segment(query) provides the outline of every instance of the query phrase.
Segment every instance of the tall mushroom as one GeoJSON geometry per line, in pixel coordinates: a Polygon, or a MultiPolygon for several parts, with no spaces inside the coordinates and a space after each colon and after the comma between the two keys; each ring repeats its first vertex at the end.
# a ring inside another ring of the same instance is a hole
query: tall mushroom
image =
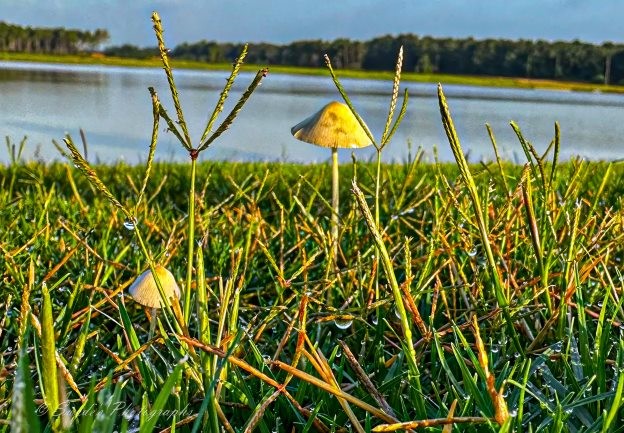
{"type": "MultiPolygon", "coordinates": [[[[150,269],[148,269],[139,276],[128,289],[130,294],[136,302],[151,309],[151,314],[149,338],[151,339],[155,329],[157,309],[160,309],[163,305],[163,300],[155,279],[150,269]]],[[[164,267],[160,265],[156,265],[154,270],[165,295],[165,302],[170,303],[172,298],[180,299],[180,290],[172,273],[164,267]]]]}
{"type": "Polygon", "coordinates": [[[316,113],[291,128],[292,135],[299,140],[323,147],[331,148],[332,154],[332,202],[331,235],[333,259],[334,266],[337,261],[338,245],[339,195],[338,148],[362,148],[372,144],[368,136],[347,105],[334,101],[329,103],[316,113]]]}

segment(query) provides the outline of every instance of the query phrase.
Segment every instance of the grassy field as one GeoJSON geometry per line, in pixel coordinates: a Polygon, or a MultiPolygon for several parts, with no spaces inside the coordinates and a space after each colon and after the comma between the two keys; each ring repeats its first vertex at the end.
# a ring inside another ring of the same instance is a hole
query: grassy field
{"type": "MultiPolygon", "coordinates": [[[[616,93],[624,93],[624,86],[537,79],[440,74],[428,74],[409,72],[405,72],[402,76],[404,81],[433,83],[471,85],[478,86],[575,91],[580,91],[616,93]]],[[[162,67],[159,58],[149,59],[144,60],[101,56],[81,55],[52,55],[0,52],[0,61],[24,61],[92,65],[99,65],[133,67],[162,67]]],[[[346,78],[392,80],[394,73],[390,71],[375,71],[341,70],[340,75],[346,78]]],[[[212,70],[227,70],[231,69],[231,64],[212,64],[194,61],[172,60],[173,67],[185,69],[212,70]]],[[[327,70],[323,68],[312,68],[288,66],[269,66],[271,72],[278,73],[327,76],[327,70]]],[[[263,66],[256,65],[244,65],[243,70],[254,72],[263,66]]]]}
{"type": "MultiPolygon", "coordinates": [[[[58,431],[209,431],[218,424],[228,431],[387,431],[432,425],[426,431],[522,431],[577,432],[623,431],[622,389],[624,382],[622,287],[624,169],[619,165],[574,161],[557,167],[535,161],[526,167],[491,164],[471,167],[481,209],[475,208],[466,182],[455,165],[424,165],[415,160],[403,165],[383,166],[380,205],[381,240],[390,260],[390,268],[375,264],[378,245],[347,180],[355,178],[371,208],[376,174],[372,164],[342,166],[340,253],[336,268],[329,258],[329,167],[317,165],[202,163],[197,166],[195,206],[196,251],[189,319],[178,309],[160,311],[155,336],[149,340],[149,312],[131,299],[126,289],[148,265],[141,244],[185,286],[188,217],[185,195],[190,187],[189,164],[154,164],[144,199],[136,208],[137,224],[133,231],[124,227],[125,216],[70,163],[47,165],[16,162],[0,169],[1,337],[0,420],[0,431],[36,431],[39,426],[58,431]],[[411,364],[396,298],[391,289],[391,279],[398,280],[412,335],[416,365],[411,364]],[[50,405],[57,408],[55,417],[48,417],[50,405]],[[487,233],[483,238],[479,220],[483,219],[487,233]],[[51,396],[56,382],[58,398],[51,396]]],[[[118,165],[95,167],[99,177],[124,207],[135,206],[145,168],[118,165]]]]}

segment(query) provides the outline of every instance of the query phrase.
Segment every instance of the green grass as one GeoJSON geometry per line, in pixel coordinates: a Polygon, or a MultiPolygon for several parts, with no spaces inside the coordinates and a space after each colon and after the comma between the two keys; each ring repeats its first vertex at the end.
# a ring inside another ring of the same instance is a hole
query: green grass
{"type": "MultiPolygon", "coordinates": [[[[496,87],[577,91],[620,93],[624,93],[624,86],[586,83],[553,80],[490,76],[479,76],[405,72],[402,76],[404,81],[415,82],[452,84],[496,87]]],[[[99,65],[133,67],[161,67],[161,62],[159,58],[149,59],[138,59],[85,55],[56,55],[4,52],[0,52],[0,61],[25,61],[70,64],[99,65]]],[[[350,78],[384,80],[391,80],[395,73],[391,71],[340,70],[341,77],[350,78]]],[[[328,76],[327,69],[321,68],[269,65],[271,72],[301,75],[328,76]]],[[[219,64],[182,60],[173,60],[172,63],[176,68],[204,70],[229,70],[232,66],[227,63],[219,64]]],[[[256,71],[262,67],[257,65],[245,65],[242,69],[246,71],[256,71]]]]}
{"type": "MultiPolygon", "coordinates": [[[[469,320],[477,316],[491,371],[512,415],[508,431],[622,431],[624,411],[619,408],[624,365],[621,261],[624,256],[622,233],[623,166],[574,161],[558,167],[545,187],[539,171],[503,164],[504,179],[496,164],[471,167],[512,322],[522,349],[517,351],[491,284],[491,274],[470,198],[455,165],[427,165],[415,162],[384,167],[379,209],[383,238],[407,304],[415,305],[432,335],[423,335],[412,321],[421,389],[409,377],[394,300],[384,274],[380,274],[381,298],[374,300],[374,240],[356,205],[347,182],[343,182],[339,274],[335,274],[329,261],[330,195],[329,167],[318,165],[203,163],[197,165],[196,237],[201,240],[204,273],[199,272],[212,345],[201,345],[200,309],[190,316],[187,338],[177,335],[162,318],[156,340],[146,343],[149,324],[144,311],[123,291],[147,265],[132,232],[123,227],[124,217],[69,164],[14,163],[0,169],[0,249],[3,258],[0,303],[2,311],[0,419],[35,420],[60,432],[65,421],[72,431],[127,431],[160,407],[177,416],[152,418],[156,431],[178,424],[176,431],[190,431],[207,393],[202,377],[210,370],[222,377],[215,390],[218,409],[236,432],[253,423],[259,432],[351,427],[346,404],[365,430],[389,422],[388,417],[403,421],[446,418],[452,402],[457,399],[455,411],[456,431],[499,431],[469,320]],[[47,319],[54,330],[60,388],[60,406],[67,408],[67,420],[51,422],[44,410],[49,400],[41,394],[51,367],[34,321],[44,326],[47,319]],[[30,379],[36,406],[19,413],[18,397],[30,379]],[[52,316],[45,320],[43,287],[50,291],[52,316]],[[341,343],[350,349],[358,363],[350,361],[341,343]],[[24,312],[23,296],[26,292],[31,311],[24,312]],[[546,262],[546,274],[539,269],[537,256],[546,262]],[[285,383],[289,397],[274,387],[285,383]],[[188,354],[188,341],[200,348],[188,354]],[[362,380],[360,368],[370,380],[369,386],[362,380]],[[326,384],[324,389],[307,374],[326,384]],[[386,420],[378,418],[385,407],[386,420]]],[[[186,198],[191,183],[187,164],[155,164],[137,223],[149,250],[183,283],[186,270],[186,198]]],[[[123,204],[134,202],[145,169],[120,165],[97,167],[97,174],[123,204]]],[[[357,182],[370,203],[375,186],[375,165],[357,165],[357,182]]],[[[353,177],[355,166],[342,166],[342,178],[353,177]]],[[[208,430],[208,414],[197,431],[208,430]]],[[[0,431],[9,431],[9,424],[0,422],[0,431]]],[[[549,180],[550,166],[541,167],[549,180]]],[[[193,291],[193,305],[201,294],[193,291]]]]}

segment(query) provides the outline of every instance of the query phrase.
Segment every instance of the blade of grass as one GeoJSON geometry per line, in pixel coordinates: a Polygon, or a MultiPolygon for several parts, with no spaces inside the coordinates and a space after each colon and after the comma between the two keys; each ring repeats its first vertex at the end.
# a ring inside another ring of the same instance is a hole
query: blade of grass
{"type": "Polygon", "coordinates": [[[11,412],[10,431],[17,433],[23,433],[40,432],[41,428],[38,415],[38,411],[34,403],[34,387],[31,377],[27,348],[28,348],[29,330],[28,322],[26,321],[21,332],[19,339],[19,353],[13,386],[13,391],[11,397],[11,412]]]}
{"type": "Polygon", "coordinates": [[[44,400],[47,407],[49,416],[51,421],[53,420],[59,407],[58,373],[56,362],[56,352],[55,337],[52,308],[52,303],[46,283],[42,283],[42,296],[41,325],[41,351],[44,376],[40,379],[43,385],[44,400]]]}
{"type": "Polygon", "coordinates": [[[144,417],[140,426],[139,433],[151,433],[154,429],[161,415],[166,404],[172,393],[173,387],[180,381],[183,365],[180,363],[175,366],[173,370],[165,382],[162,386],[154,403],[147,413],[142,412],[144,417]]]}

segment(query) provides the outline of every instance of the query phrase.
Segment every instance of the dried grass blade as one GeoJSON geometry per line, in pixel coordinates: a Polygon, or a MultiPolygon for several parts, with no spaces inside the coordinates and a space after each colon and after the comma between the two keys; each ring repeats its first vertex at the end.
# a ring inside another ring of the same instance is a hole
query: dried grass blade
{"type": "Polygon", "coordinates": [[[500,393],[495,387],[495,377],[489,370],[489,365],[488,356],[485,350],[485,346],[481,338],[477,318],[474,314],[472,318],[473,324],[473,330],[479,363],[484,372],[486,380],[486,386],[494,407],[495,413],[495,419],[498,424],[502,426],[508,419],[510,417],[506,402],[501,391],[500,393]]]}
{"type": "Polygon", "coordinates": [[[390,417],[397,418],[393,410],[387,402],[382,394],[379,392],[370,379],[368,375],[361,366],[345,342],[341,340],[338,341],[342,348],[347,360],[353,369],[358,379],[379,405],[383,411],[387,413],[390,417]]]}
{"type": "Polygon", "coordinates": [[[376,417],[390,423],[395,421],[387,414],[381,410],[341,390],[334,387],[319,379],[280,361],[273,361],[272,364],[300,379],[305,381],[336,396],[344,399],[362,409],[370,413],[376,417]]]}
{"type": "MultiPolygon", "coordinates": [[[[454,399],[449,410],[447,417],[449,420],[453,418],[457,403],[457,399],[454,399]]],[[[449,424],[445,425],[442,431],[442,433],[452,433],[453,424],[449,424]]]]}
{"type": "Polygon", "coordinates": [[[490,422],[489,418],[477,417],[456,417],[454,418],[438,418],[405,422],[390,424],[385,424],[379,425],[373,428],[372,431],[377,433],[384,432],[391,432],[401,430],[421,428],[461,423],[470,424],[481,424],[490,422]]]}

